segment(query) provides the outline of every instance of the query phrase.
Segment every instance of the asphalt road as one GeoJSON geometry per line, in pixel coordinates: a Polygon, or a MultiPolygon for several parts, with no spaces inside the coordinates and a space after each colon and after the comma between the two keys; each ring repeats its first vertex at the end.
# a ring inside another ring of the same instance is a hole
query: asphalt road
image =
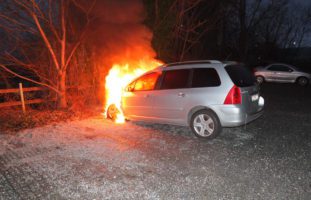
{"type": "Polygon", "coordinates": [[[288,84],[264,84],[261,91],[266,103],[265,113],[261,118],[245,126],[236,128],[226,128],[218,138],[210,141],[202,141],[192,136],[189,129],[175,126],[135,123],[130,122],[123,125],[116,125],[100,116],[81,121],[56,124],[34,129],[25,130],[15,135],[0,135],[1,144],[0,153],[0,199],[306,199],[311,200],[311,87],[304,88],[288,84]]]}

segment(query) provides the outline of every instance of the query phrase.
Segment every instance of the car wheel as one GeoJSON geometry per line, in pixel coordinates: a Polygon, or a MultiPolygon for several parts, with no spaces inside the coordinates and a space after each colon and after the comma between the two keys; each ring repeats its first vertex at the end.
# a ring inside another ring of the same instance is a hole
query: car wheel
{"type": "Polygon", "coordinates": [[[308,84],[309,80],[305,77],[300,77],[297,79],[297,83],[301,86],[306,86],[308,84]]]}
{"type": "Polygon", "coordinates": [[[262,84],[264,81],[264,77],[260,76],[256,76],[256,79],[259,84],[262,84]]]}
{"type": "Polygon", "coordinates": [[[220,134],[222,128],[220,124],[220,122],[217,116],[213,111],[209,110],[200,110],[193,114],[193,115],[190,122],[190,127],[195,136],[200,137],[198,138],[210,139],[214,138],[218,135],[220,134]]]}
{"type": "Polygon", "coordinates": [[[113,104],[109,106],[107,110],[107,113],[106,114],[108,119],[112,119],[113,121],[116,120],[117,116],[120,112],[118,108],[113,104]]]}

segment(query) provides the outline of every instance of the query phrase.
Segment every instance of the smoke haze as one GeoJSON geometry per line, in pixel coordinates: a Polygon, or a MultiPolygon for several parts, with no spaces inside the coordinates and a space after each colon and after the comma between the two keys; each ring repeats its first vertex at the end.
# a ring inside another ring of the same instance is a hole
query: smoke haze
{"type": "Polygon", "coordinates": [[[156,55],[151,45],[152,35],[151,31],[147,27],[142,24],[145,16],[143,4],[140,0],[100,0],[96,5],[93,13],[95,18],[91,29],[92,31],[91,38],[96,48],[97,53],[99,57],[99,61],[107,65],[120,64],[137,61],[145,58],[147,59],[154,58],[156,55]]]}

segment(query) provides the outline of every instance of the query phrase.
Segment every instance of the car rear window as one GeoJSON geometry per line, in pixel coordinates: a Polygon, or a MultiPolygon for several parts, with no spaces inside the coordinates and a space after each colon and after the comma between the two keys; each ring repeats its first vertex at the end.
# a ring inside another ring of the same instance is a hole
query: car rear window
{"type": "Polygon", "coordinates": [[[255,77],[249,69],[242,65],[230,65],[225,67],[226,70],[234,84],[239,87],[246,87],[255,85],[256,81],[255,77]]]}
{"type": "Polygon", "coordinates": [[[220,79],[216,70],[212,68],[194,68],[193,75],[192,84],[191,86],[195,88],[198,87],[213,87],[218,86],[221,84],[220,79]]]}

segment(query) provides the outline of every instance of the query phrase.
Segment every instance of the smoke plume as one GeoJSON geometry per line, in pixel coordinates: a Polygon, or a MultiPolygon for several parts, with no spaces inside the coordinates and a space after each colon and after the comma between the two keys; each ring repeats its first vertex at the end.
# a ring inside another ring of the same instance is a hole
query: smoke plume
{"type": "Polygon", "coordinates": [[[104,64],[110,66],[117,64],[133,63],[142,59],[150,59],[155,57],[156,55],[151,45],[152,33],[143,23],[145,16],[144,7],[141,0],[100,0],[96,5],[94,11],[95,19],[91,29],[93,34],[91,35],[93,43],[96,47],[99,61],[104,64]]]}

